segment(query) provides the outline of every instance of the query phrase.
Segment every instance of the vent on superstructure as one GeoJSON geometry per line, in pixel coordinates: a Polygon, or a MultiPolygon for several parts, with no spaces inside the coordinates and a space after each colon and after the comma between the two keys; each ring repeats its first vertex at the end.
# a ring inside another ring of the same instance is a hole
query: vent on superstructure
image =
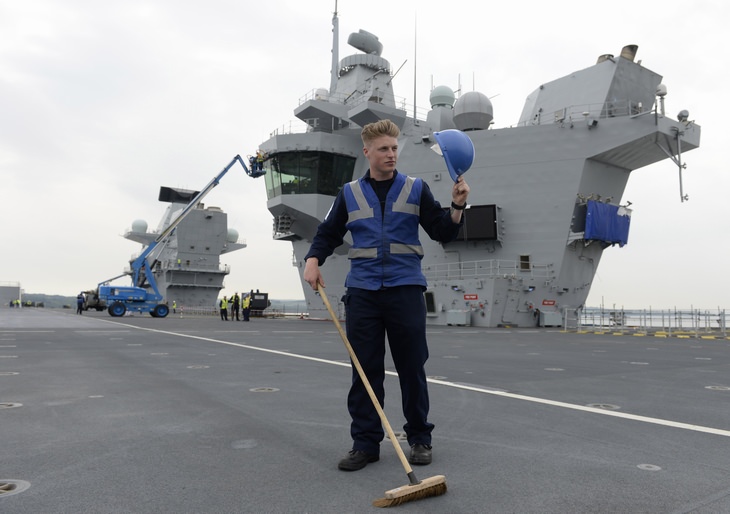
{"type": "Polygon", "coordinates": [[[297,236],[291,230],[294,219],[291,215],[287,214],[282,214],[275,217],[273,221],[273,235],[274,239],[287,239],[292,238],[297,236]]]}
{"type": "Polygon", "coordinates": [[[293,220],[291,216],[287,214],[283,214],[275,218],[275,232],[280,233],[289,233],[290,231],[293,220]]]}

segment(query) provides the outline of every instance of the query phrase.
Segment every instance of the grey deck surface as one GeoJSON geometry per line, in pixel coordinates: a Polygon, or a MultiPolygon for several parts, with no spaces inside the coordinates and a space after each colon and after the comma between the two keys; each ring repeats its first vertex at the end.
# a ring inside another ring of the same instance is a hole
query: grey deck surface
{"type": "MultiPolygon", "coordinates": [[[[408,481],[389,440],[383,442],[380,461],[352,474],[338,471],[335,465],[351,446],[345,399],[351,377],[346,351],[331,321],[252,319],[251,323],[219,321],[215,318],[110,317],[105,313],[74,315],[70,310],[0,309],[0,481],[29,485],[25,490],[0,496],[0,513],[355,513],[380,511],[370,502],[408,481]]],[[[538,330],[429,327],[431,419],[435,424],[433,464],[414,469],[420,478],[445,474],[450,489],[445,495],[396,506],[400,512],[475,513],[730,513],[730,341],[577,334],[548,329],[538,330]],[[592,404],[616,409],[585,407],[592,404]]],[[[387,377],[386,414],[397,432],[403,424],[396,376],[387,377]]]]}

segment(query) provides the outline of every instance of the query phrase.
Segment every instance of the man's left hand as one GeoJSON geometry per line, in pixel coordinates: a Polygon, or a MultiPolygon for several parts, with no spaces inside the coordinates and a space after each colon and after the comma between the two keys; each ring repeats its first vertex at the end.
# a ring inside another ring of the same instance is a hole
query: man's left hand
{"type": "Polygon", "coordinates": [[[460,175],[457,180],[454,184],[452,191],[452,200],[455,204],[460,205],[466,205],[468,196],[470,189],[468,185],[464,179],[463,175],[460,175]]]}

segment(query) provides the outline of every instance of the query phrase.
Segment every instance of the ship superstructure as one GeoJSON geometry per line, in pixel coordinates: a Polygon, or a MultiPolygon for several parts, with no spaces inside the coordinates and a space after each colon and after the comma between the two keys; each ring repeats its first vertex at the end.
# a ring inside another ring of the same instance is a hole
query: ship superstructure
{"type": "MultiPolygon", "coordinates": [[[[162,245],[155,249],[154,262],[151,268],[161,294],[170,307],[175,302],[178,307],[214,307],[219,293],[224,286],[224,277],[230,273],[230,266],[221,264],[220,255],[247,247],[246,243],[239,240],[239,233],[234,229],[228,228],[227,214],[220,208],[212,206],[207,207],[201,203],[191,210],[162,245]]],[[[158,200],[169,204],[156,230],[148,233],[146,221],[140,220],[133,222],[131,229],[125,232],[124,237],[147,246],[159,236],[199,192],[161,186],[158,200]]],[[[136,260],[134,255],[129,262],[136,260]]]]}
{"type": "MultiPolygon", "coordinates": [[[[359,132],[366,123],[388,118],[400,126],[398,172],[423,178],[444,207],[450,204],[451,180],[441,157],[432,151],[435,131],[456,128],[468,134],[476,150],[476,159],[465,177],[471,188],[464,228],[457,241],[441,245],[420,234],[425,254],[421,265],[429,284],[425,296],[430,324],[493,326],[561,325],[583,307],[604,249],[627,244],[632,210],[619,202],[632,171],[668,158],[679,167],[681,188],[682,153],[699,147],[701,129],[682,110],[676,120],[664,114],[665,87],[661,76],[635,61],[636,45],[625,46],[619,55],[601,54],[594,65],[541,85],[528,95],[519,122],[508,128],[493,129],[493,105],[486,95],[475,91],[458,96],[447,86],[434,87],[430,97],[431,108],[424,120],[408,114],[405,103],[394,96],[390,63],[381,56],[382,45],[376,36],[362,30],[349,36],[348,43],[361,52],[337,60],[337,14],[334,18],[333,66],[330,89],[318,89],[307,95],[293,113],[308,126],[305,133],[276,133],[260,147],[267,153],[264,164],[269,211],[274,215],[274,239],[291,241],[300,278],[304,268],[303,260],[319,225],[343,184],[362,176],[367,170],[359,132]]],[[[345,316],[340,301],[348,268],[348,239],[322,267],[329,297],[345,316]]],[[[302,281],[310,316],[327,317],[322,300],[302,281]]]]}

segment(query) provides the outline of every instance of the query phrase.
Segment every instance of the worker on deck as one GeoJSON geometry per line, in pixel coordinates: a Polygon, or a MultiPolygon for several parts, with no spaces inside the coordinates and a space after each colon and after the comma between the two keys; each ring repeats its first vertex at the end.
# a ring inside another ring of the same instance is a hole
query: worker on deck
{"type": "Polygon", "coordinates": [[[249,294],[243,298],[243,321],[247,322],[250,321],[250,311],[251,295],[249,294]]]}
{"type": "Polygon", "coordinates": [[[432,463],[432,432],[435,425],[428,421],[429,401],[425,364],[429,355],[426,336],[426,307],[423,294],[428,285],[421,268],[424,251],[419,239],[419,226],[435,241],[446,243],[455,240],[462,225],[469,187],[460,175],[451,189],[451,208],[443,209],[423,179],[407,176],[396,170],[400,132],[398,126],[385,118],[362,128],[363,153],[370,166],[364,177],[344,185],[321,224],[305,257],[304,281],[315,290],[325,285],[320,268],[342,243],[347,232],[351,233],[350,269],[345,282],[346,292],[344,297],[347,337],[367,379],[363,380],[353,364],[352,379],[347,404],[351,418],[350,433],[353,440],[352,450],[337,465],[341,471],[355,471],[379,460],[380,444],[384,437],[382,422],[369,395],[374,393],[382,408],[384,404],[386,336],[401,388],[401,403],[406,423],[403,428],[411,449],[409,463],[417,466],[432,463]]]}
{"type": "Polygon", "coordinates": [[[237,292],[236,292],[232,298],[232,305],[231,318],[232,322],[235,318],[236,321],[240,321],[239,311],[240,307],[240,298],[237,292]]]}
{"type": "Polygon", "coordinates": [[[228,301],[226,296],[222,297],[224,298],[219,302],[221,321],[222,320],[228,321],[228,301]]]}

